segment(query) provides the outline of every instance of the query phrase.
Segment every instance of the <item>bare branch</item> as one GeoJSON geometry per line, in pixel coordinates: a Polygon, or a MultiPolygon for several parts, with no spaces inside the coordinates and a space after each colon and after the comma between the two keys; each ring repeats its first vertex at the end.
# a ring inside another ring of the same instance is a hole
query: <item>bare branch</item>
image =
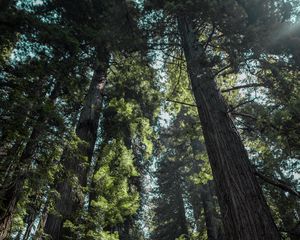
{"type": "Polygon", "coordinates": [[[266,176],[256,170],[255,173],[255,175],[262,179],[264,181],[285,191],[286,192],[288,192],[293,195],[300,198],[300,192],[299,192],[295,190],[291,187],[289,186],[284,182],[280,180],[276,180],[266,176]]]}
{"type": "Polygon", "coordinates": [[[258,119],[256,117],[246,113],[236,112],[237,111],[232,111],[231,114],[233,115],[245,117],[250,118],[256,121],[258,119]]]}
{"type": "Polygon", "coordinates": [[[228,66],[225,66],[217,71],[218,72],[214,73],[214,77],[218,76],[219,74],[228,69],[232,66],[230,65],[226,65],[228,66]]]}
{"type": "Polygon", "coordinates": [[[179,101],[168,99],[166,99],[166,101],[175,103],[184,105],[193,107],[197,107],[197,105],[189,103],[187,103],[179,101]]]}
{"type": "Polygon", "coordinates": [[[240,107],[244,105],[252,102],[255,101],[255,97],[254,99],[246,100],[248,101],[241,102],[235,106],[230,106],[229,111],[230,112],[231,112],[240,107]]]}
{"type": "Polygon", "coordinates": [[[206,51],[209,44],[212,40],[212,38],[215,32],[215,27],[213,24],[212,29],[212,30],[203,48],[204,48],[204,53],[206,51]]]}
{"type": "Polygon", "coordinates": [[[257,87],[261,87],[265,86],[265,84],[257,83],[251,83],[253,84],[248,84],[236,86],[228,89],[221,90],[222,93],[227,92],[229,92],[235,90],[247,88],[257,87]]]}

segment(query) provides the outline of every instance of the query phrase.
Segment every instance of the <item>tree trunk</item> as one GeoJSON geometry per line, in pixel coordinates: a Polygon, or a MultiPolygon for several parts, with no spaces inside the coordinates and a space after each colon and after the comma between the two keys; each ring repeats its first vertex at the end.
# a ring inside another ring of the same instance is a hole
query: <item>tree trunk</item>
{"type": "Polygon", "coordinates": [[[36,127],[31,134],[28,142],[26,145],[25,149],[21,155],[19,165],[17,169],[17,174],[19,175],[15,181],[11,183],[9,183],[7,187],[1,187],[0,190],[2,198],[2,204],[6,208],[0,211],[0,239],[5,239],[8,235],[11,228],[12,221],[14,212],[15,212],[17,204],[21,196],[23,188],[23,184],[27,176],[27,172],[36,148],[37,143],[37,139],[40,134],[42,130],[41,127],[36,127]],[[22,167],[19,166],[22,164],[22,167]]]}
{"type": "Polygon", "coordinates": [[[28,240],[30,236],[32,228],[33,228],[35,219],[35,216],[29,216],[29,218],[27,222],[27,225],[26,230],[22,239],[23,240],[28,240]]]}
{"type": "Polygon", "coordinates": [[[178,218],[179,222],[178,231],[179,234],[178,237],[181,235],[188,236],[188,226],[185,213],[184,201],[183,196],[181,182],[180,184],[179,179],[176,180],[179,180],[175,183],[177,186],[177,190],[176,195],[177,193],[178,209],[178,218]]]}
{"type": "Polygon", "coordinates": [[[48,206],[47,208],[48,203],[47,201],[43,209],[37,229],[35,233],[34,240],[38,240],[42,239],[44,227],[45,227],[46,222],[48,215],[48,206]]]}
{"type": "MultiPolygon", "coordinates": [[[[79,138],[85,142],[85,144],[79,144],[78,148],[81,156],[87,157],[87,162],[83,163],[77,156],[72,157],[68,156],[68,152],[66,149],[62,157],[62,162],[65,170],[69,173],[78,177],[78,183],[81,187],[85,187],[87,182],[88,165],[91,160],[97,135],[97,131],[102,107],[103,92],[105,85],[108,66],[108,55],[106,54],[101,62],[97,63],[91,83],[76,127],[76,133],[79,138]]],[[[60,194],[60,198],[56,203],[56,209],[61,215],[61,217],[50,213],[47,219],[45,228],[45,232],[51,236],[53,240],[58,239],[62,239],[63,231],[63,224],[66,219],[71,219],[72,215],[77,210],[83,205],[83,199],[78,199],[78,195],[74,191],[72,184],[65,179],[63,180],[57,183],[57,190],[60,194]]]]}
{"type": "MultiPolygon", "coordinates": [[[[1,205],[5,206],[5,209],[0,209],[0,239],[5,239],[8,235],[11,228],[12,221],[13,215],[16,209],[17,204],[22,194],[24,181],[28,176],[28,171],[38,143],[38,139],[45,133],[44,125],[48,122],[49,117],[45,115],[39,117],[37,121],[37,125],[34,126],[28,141],[21,155],[17,166],[15,170],[16,178],[13,182],[6,183],[1,186],[0,189],[1,205]]],[[[58,96],[58,94],[60,87],[59,82],[54,89],[48,99],[54,104],[58,96]]]]}
{"type": "MultiPolygon", "coordinates": [[[[192,190],[192,196],[194,196],[192,203],[195,215],[197,222],[199,222],[201,210],[200,202],[201,200],[203,208],[204,212],[204,215],[208,240],[221,240],[223,235],[222,230],[221,224],[216,214],[216,207],[214,203],[213,196],[211,188],[212,181],[207,182],[209,183],[204,184],[199,187],[195,185],[192,190]],[[196,209],[196,207],[199,208],[200,209],[196,209]]],[[[205,146],[197,139],[191,139],[191,145],[194,157],[195,159],[198,155],[198,154],[205,151],[205,146]]],[[[193,173],[199,173],[201,169],[201,165],[205,162],[194,159],[193,164],[193,173]]]]}
{"type": "Polygon", "coordinates": [[[195,221],[196,227],[197,232],[201,232],[203,228],[201,222],[201,208],[202,208],[201,204],[201,200],[200,195],[196,188],[191,188],[190,191],[191,196],[190,197],[190,201],[193,211],[193,216],[195,221]]]}
{"type": "Polygon", "coordinates": [[[191,21],[185,16],[178,17],[178,25],[182,40],[183,47],[187,64],[187,68],[197,105],[210,163],[213,173],[217,195],[219,200],[221,210],[225,233],[228,240],[280,240],[280,235],[274,222],[259,185],[252,171],[246,151],[238,133],[231,119],[228,114],[226,104],[220,93],[214,80],[214,75],[210,67],[203,48],[199,44],[197,35],[191,21]]]}
{"type": "Polygon", "coordinates": [[[131,237],[131,232],[133,225],[133,218],[131,217],[127,217],[123,223],[118,226],[117,227],[117,231],[119,235],[119,240],[129,240],[133,239],[131,237]]]}
{"type": "Polygon", "coordinates": [[[202,186],[201,187],[201,199],[203,206],[205,219],[206,227],[208,238],[208,240],[221,240],[223,235],[221,229],[220,221],[216,216],[215,206],[214,205],[213,198],[210,187],[210,182],[207,183],[202,186]]]}

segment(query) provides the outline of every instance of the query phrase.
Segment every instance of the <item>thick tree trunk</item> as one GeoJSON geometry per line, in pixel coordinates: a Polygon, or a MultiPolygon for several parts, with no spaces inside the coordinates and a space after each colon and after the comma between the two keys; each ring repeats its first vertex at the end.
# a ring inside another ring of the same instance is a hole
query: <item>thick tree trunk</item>
{"type": "Polygon", "coordinates": [[[274,222],[259,185],[252,171],[247,154],[239,135],[231,119],[228,114],[226,104],[220,93],[214,80],[214,75],[210,67],[204,51],[198,41],[198,37],[190,19],[184,16],[178,17],[178,26],[182,38],[182,42],[187,63],[187,67],[197,105],[208,154],[215,182],[216,190],[220,205],[225,233],[228,240],[280,240],[280,235],[274,222]]]}
{"type": "MultiPolygon", "coordinates": [[[[102,107],[103,92],[106,81],[106,78],[108,66],[108,58],[106,54],[101,62],[97,63],[93,77],[76,127],[76,133],[79,138],[85,142],[85,144],[79,144],[78,148],[81,156],[87,157],[87,162],[83,163],[77,156],[72,157],[68,156],[68,150],[65,150],[62,157],[62,161],[65,171],[71,175],[77,176],[80,187],[85,187],[87,182],[88,165],[91,160],[97,135],[97,131],[102,107]]],[[[56,203],[56,209],[61,215],[61,217],[50,213],[47,219],[45,228],[45,232],[51,236],[53,240],[58,239],[62,239],[63,231],[63,224],[66,219],[71,219],[72,215],[77,210],[83,205],[83,199],[80,199],[73,188],[72,183],[64,179],[57,183],[57,190],[60,194],[60,198],[56,203]]]]}

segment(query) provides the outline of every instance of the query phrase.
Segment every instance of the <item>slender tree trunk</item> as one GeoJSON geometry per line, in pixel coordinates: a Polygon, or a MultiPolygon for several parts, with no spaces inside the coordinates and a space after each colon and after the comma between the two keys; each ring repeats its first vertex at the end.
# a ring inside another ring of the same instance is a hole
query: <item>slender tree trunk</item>
{"type": "Polygon", "coordinates": [[[133,218],[131,217],[127,217],[123,223],[119,226],[117,227],[118,231],[117,229],[119,235],[119,239],[122,240],[131,240],[131,230],[133,226],[132,227],[133,223],[133,218]]]}
{"type": "MultiPolygon", "coordinates": [[[[138,213],[138,212],[142,210],[140,207],[137,212],[133,215],[126,216],[124,223],[120,224],[120,228],[118,229],[119,237],[120,240],[134,240],[132,234],[135,226],[134,225],[135,221],[137,221],[138,213]]],[[[143,190],[142,187],[141,176],[133,177],[129,178],[129,188],[133,186],[140,195],[141,196],[143,190]]],[[[140,201],[139,205],[142,206],[141,198],[140,201]]],[[[140,173],[141,173],[141,171],[137,171],[140,173]]]]}
{"type": "MultiPolygon", "coordinates": [[[[134,224],[136,220],[138,212],[138,211],[142,209],[138,209],[138,210],[134,215],[126,216],[126,218],[119,231],[119,239],[122,240],[131,240],[133,236],[132,237],[132,233],[134,229],[134,224]]],[[[139,161],[140,157],[138,151],[134,147],[132,144],[132,139],[130,134],[130,130],[124,135],[124,142],[127,148],[128,149],[133,151],[135,161],[134,164],[138,172],[141,174],[144,172],[143,165],[139,161]]],[[[142,176],[130,176],[128,180],[128,184],[130,189],[136,189],[136,190],[140,195],[140,197],[143,193],[142,180],[142,176]]],[[[140,199],[139,206],[141,206],[142,205],[141,198],[140,199]]],[[[129,125],[128,128],[129,129],[129,125]]]]}
{"type": "Polygon", "coordinates": [[[30,138],[20,158],[20,163],[18,163],[23,165],[23,169],[18,168],[17,172],[18,176],[16,180],[3,188],[0,189],[2,197],[3,198],[2,203],[6,208],[0,211],[0,240],[2,236],[4,240],[8,235],[11,228],[12,220],[14,212],[15,212],[16,206],[21,196],[24,182],[26,178],[28,167],[31,161],[33,155],[36,148],[37,140],[37,136],[38,138],[41,128],[35,128],[31,134],[30,138]]]}
{"type": "MultiPolygon", "coordinates": [[[[108,66],[108,55],[101,55],[103,60],[97,63],[91,83],[76,127],[76,133],[79,138],[85,142],[85,144],[79,144],[78,148],[81,155],[87,157],[87,163],[83,163],[77,156],[73,157],[67,156],[67,150],[65,150],[62,159],[63,166],[67,172],[78,177],[78,182],[81,187],[85,187],[87,182],[88,167],[86,165],[90,163],[93,154],[95,142],[96,141],[98,125],[102,107],[103,92],[105,85],[108,66]]],[[[83,199],[79,199],[74,190],[71,182],[64,179],[57,183],[57,190],[60,194],[60,198],[56,203],[56,209],[61,215],[61,217],[50,213],[47,219],[45,227],[45,232],[51,236],[53,240],[58,239],[62,239],[63,233],[63,224],[66,219],[71,219],[71,215],[83,205],[83,199]]]]}
{"type": "Polygon", "coordinates": [[[220,205],[225,233],[228,240],[280,240],[280,235],[274,222],[259,185],[252,171],[247,154],[239,135],[231,119],[228,114],[226,104],[220,93],[214,80],[214,76],[203,48],[200,46],[196,32],[192,25],[192,21],[187,16],[180,16],[178,19],[178,25],[182,40],[183,47],[187,63],[187,67],[197,105],[208,154],[215,182],[216,190],[220,205]]]}
{"type": "Polygon", "coordinates": [[[201,200],[200,195],[196,188],[191,188],[190,191],[191,196],[190,197],[190,201],[193,211],[193,216],[195,221],[196,227],[197,232],[201,232],[203,228],[202,229],[201,218],[201,208],[202,208],[201,204],[201,200]]]}
{"type": "MultiPolygon", "coordinates": [[[[203,224],[201,224],[201,211],[202,207],[201,200],[201,192],[199,191],[199,187],[192,184],[189,190],[189,191],[191,195],[190,200],[193,210],[194,218],[196,223],[197,231],[200,232],[203,230],[203,224]]],[[[204,148],[201,143],[198,139],[191,139],[191,146],[194,158],[192,164],[192,171],[197,174],[199,173],[201,169],[201,165],[202,161],[197,161],[196,156],[203,151],[204,148]]]]}
{"type": "MultiPolygon", "coordinates": [[[[214,203],[213,196],[211,189],[211,185],[212,181],[207,182],[209,183],[204,184],[199,187],[193,189],[194,192],[193,195],[197,195],[192,204],[193,205],[198,206],[199,209],[195,209],[196,213],[200,211],[200,204],[195,202],[195,200],[200,202],[201,200],[203,206],[206,229],[208,237],[208,240],[221,240],[223,235],[221,225],[219,220],[216,215],[216,207],[214,203]]],[[[205,148],[201,142],[196,139],[191,140],[191,145],[193,152],[195,159],[199,153],[204,152],[205,148]]],[[[193,171],[197,174],[201,169],[201,162],[203,165],[203,161],[195,160],[193,162],[193,171]]],[[[197,219],[199,223],[200,214],[196,214],[198,215],[196,219],[197,219]]]]}
{"type": "Polygon", "coordinates": [[[178,178],[175,184],[177,185],[177,192],[178,210],[178,216],[179,220],[178,233],[179,233],[178,238],[181,234],[182,235],[188,236],[188,226],[185,213],[184,201],[183,196],[182,187],[180,182],[178,178]]]}
{"type": "MultiPolygon", "coordinates": [[[[38,117],[37,125],[33,129],[30,136],[28,141],[21,155],[17,166],[15,171],[16,178],[14,181],[4,185],[0,187],[1,205],[5,206],[5,209],[0,209],[0,239],[5,239],[8,235],[11,228],[12,221],[13,215],[16,209],[17,204],[22,194],[23,186],[25,180],[28,176],[28,171],[38,143],[39,138],[46,132],[44,126],[47,122],[49,118],[45,115],[38,117]]],[[[50,96],[49,95],[49,100],[54,104],[57,98],[60,86],[58,83],[50,96]]]]}
{"type": "Polygon", "coordinates": [[[216,216],[215,206],[214,205],[213,198],[210,187],[210,183],[208,183],[201,186],[201,200],[203,205],[205,220],[208,238],[208,240],[221,240],[222,238],[221,226],[219,220],[216,216]]]}
{"type": "Polygon", "coordinates": [[[15,235],[15,240],[21,240],[22,234],[22,230],[23,229],[19,230],[16,236],[15,235]]]}
{"type": "Polygon", "coordinates": [[[27,225],[26,230],[22,239],[22,240],[26,240],[29,239],[31,231],[33,227],[35,219],[35,216],[30,216],[27,222],[28,222],[27,225]]]}
{"type": "Polygon", "coordinates": [[[38,223],[37,229],[35,235],[33,239],[38,240],[42,239],[44,227],[45,227],[46,222],[48,215],[48,202],[46,202],[42,212],[42,214],[40,218],[39,225],[38,223]]]}

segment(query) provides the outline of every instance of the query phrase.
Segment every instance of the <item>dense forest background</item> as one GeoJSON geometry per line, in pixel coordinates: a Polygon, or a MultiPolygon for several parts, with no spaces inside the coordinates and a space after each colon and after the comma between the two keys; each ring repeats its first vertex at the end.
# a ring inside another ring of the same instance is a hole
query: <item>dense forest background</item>
{"type": "Polygon", "coordinates": [[[300,240],[300,37],[300,2],[296,0],[33,0],[0,0],[0,239],[23,239],[174,240],[300,240]]]}

